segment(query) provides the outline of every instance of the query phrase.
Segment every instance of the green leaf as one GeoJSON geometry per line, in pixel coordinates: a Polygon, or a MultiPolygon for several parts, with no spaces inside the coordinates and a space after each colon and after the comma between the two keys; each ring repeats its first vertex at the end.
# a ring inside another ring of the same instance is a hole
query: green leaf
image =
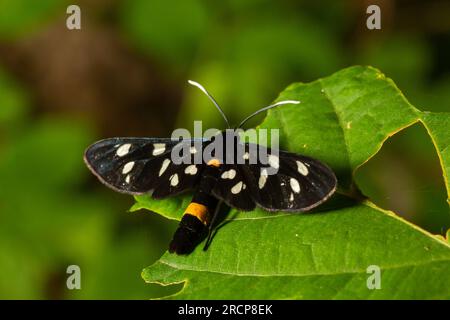
{"type": "MultiPolygon", "coordinates": [[[[420,121],[425,125],[440,157],[448,191],[449,150],[449,114],[424,113],[411,106],[393,82],[375,68],[358,66],[342,70],[328,77],[306,84],[292,84],[277,99],[297,99],[302,103],[271,110],[259,128],[280,128],[281,145],[285,149],[314,157],[330,165],[339,177],[339,191],[331,200],[310,214],[269,213],[259,209],[249,213],[242,213],[232,210],[218,231],[208,251],[203,253],[201,245],[189,256],[178,256],[167,253],[157,262],[144,270],[142,276],[148,282],[164,284],[184,283],[183,290],[170,298],[197,299],[239,299],[386,298],[450,298],[450,245],[443,237],[433,235],[366,200],[361,200],[353,179],[354,172],[378,152],[386,139],[402,129],[420,121]],[[381,289],[370,290],[366,284],[371,274],[367,270],[372,264],[381,267],[381,289]]],[[[145,209],[151,210],[171,219],[179,219],[190,198],[186,195],[172,199],[156,201],[147,196],[138,196],[132,210],[145,209]]]]}
{"type": "Polygon", "coordinates": [[[447,201],[450,205],[450,180],[449,182],[450,173],[450,113],[432,113],[424,112],[421,116],[421,120],[425,126],[429,134],[433,140],[438,155],[440,160],[441,166],[443,170],[443,174],[445,181],[447,192],[447,201]]]}
{"type": "Polygon", "coordinates": [[[450,261],[450,246],[389,214],[372,207],[370,203],[364,203],[322,214],[274,216],[230,223],[220,230],[207,252],[197,250],[187,258],[166,253],[158,262],[143,271],[143,276],[147,281],[168,284],[188,280],[184,290],[172,297],[179,299],[273,299],[386,298],[450,298],[448,269],[450,261]],[[366,285],[367,269],[371,265],[378,265],[382,271],[381,290],[369,290],[366,285]]]}
{"type": "Polygon", "coordinates": [[[293,84],[280,94],[279,100],[289,99],[300,100],[302,104],[285,107],[279,110],[272,111],[263,123],[260,128],[278,128],[282,129],[281,140],[281,145],[291,151],[315,157],[329,164],[335,171],[338,177],[340,187],[346,191],[350,188],[352,180],[352,173],[378,151],[385,140],[391,135],[417,121],[418,111],[410,105],[390,79],[386,79],[384,75],[374,68],[352,67],[341,71],[329,77],[307,84],[293,84]]]}

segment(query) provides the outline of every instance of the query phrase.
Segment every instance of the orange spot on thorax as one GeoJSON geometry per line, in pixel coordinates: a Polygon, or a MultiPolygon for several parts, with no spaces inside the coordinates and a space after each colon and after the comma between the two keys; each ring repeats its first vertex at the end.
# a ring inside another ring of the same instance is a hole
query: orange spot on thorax
{"type": "Polygon", "coordinates": [[[221,164],[219,160],[217,159],[212,159],[206,164],[209,166],[219,167],[221,164]]]}

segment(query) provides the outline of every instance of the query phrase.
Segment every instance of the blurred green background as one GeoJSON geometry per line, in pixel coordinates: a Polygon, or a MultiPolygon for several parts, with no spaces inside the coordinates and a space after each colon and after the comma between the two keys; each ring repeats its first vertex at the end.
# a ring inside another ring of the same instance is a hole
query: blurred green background
{"type": "MultiPolygon", "coordinates": [[[[143,299],[169,294],[176,289],[145,284],[140,277],[141,270],[155,261],[163,254],[176,224],[149,212],[127,213],[133,202],[132,197],[117,194],[101,185],[85,168],[82,159],[84,149],[97,139],[114,136],[169,136],[174,127],[192,128],[192,120],[204,120],[204,127],[222,127],[222,119],[206,98],[186,83],[186,79],[193,79],[205,85],[214,95],[233,122],[268,104],[290,83],[312,81],[350,65],[367,64],[377,67],[394,80],[412,104],[423,110],[450,112],[450,1],[302,1],[236,0],[212,1],[186,0],[175,2],[160,0],[95,1],[27,0],[0,0],[0,299],[143,299]],[[366,29],[366,9],[369,4],[379,4],[382,14],[382,30],[366,29]],[[66,285],[66,267],[72,264],[81,266],[82,290],[67,290],[66,285]],[[66,9],[69,4],[78,4],[81,8],[82,30],[66,29],[66,9]]],[[[439,160],[422,125],[416,125],[401,132],[387,142],[383,149],[358,172],[357,180],[362,190],[381,206],[395,211],[431,232],[443,234],[450,226],[450,215],[439,160]]]]}

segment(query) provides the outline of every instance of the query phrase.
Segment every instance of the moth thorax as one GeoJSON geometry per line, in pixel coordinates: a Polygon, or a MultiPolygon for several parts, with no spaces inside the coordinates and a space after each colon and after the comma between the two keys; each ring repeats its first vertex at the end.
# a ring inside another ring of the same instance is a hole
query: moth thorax
{"type": "Polygon", "coordinates": [[[233,130],[226,130],[223,134],[224,143],[223,144],[223,148],[224,162],[227,164],[232,164],[236,163],[237,156],[239,151],[240,142],[240,138],[237,131],[233,130]]]}

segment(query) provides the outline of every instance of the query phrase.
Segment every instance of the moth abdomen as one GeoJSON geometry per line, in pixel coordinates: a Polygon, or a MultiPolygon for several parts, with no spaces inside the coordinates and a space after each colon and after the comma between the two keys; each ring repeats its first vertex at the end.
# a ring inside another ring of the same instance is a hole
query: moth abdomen
{"type": "Polygon", "coordinates": [[[214,212],[218,202],[216,198],[199,190],[195,194],[192,201],[186,209],[178,227],[169,246],[169,252],[180,254],[187,254],[193,251],[193,250],[206,236],[212,217],[212,213],[214,212]]]}
{"type": "Polygon", "coordinates": [[[207,226],[195,216],[188,214],[184,214],[169,246],[169,252],[179,254],[189,254],[203,239],[206,234],[207,226]]]}

